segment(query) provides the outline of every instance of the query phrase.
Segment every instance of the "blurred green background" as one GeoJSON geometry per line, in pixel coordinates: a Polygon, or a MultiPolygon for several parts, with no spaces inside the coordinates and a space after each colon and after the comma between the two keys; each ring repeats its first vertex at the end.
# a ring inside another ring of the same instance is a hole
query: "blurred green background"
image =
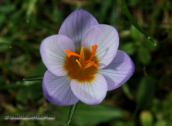
{"type": "Polygon", "coordinates": [[[109,24],[113,26],[118,30],[120,38],[120,44],[119,49],[124,51],[130,55],[136,67],[134,74],[128,82],[121,87],[108,93],[105,99],[101,104],[89,106],[81,102],[78,103],[71,125],[76,126],[172,126],[172,41],[172,2],[169,0],[127,0],[126,2],[132,16],[135,20],[147,33],[153,37],[157,45],[156,46],[134,27],[125,14],[121,0],[47,0],[1,0],[0,3],[0,124],[4,126],[66,126],[67,124],[69,114],[70,106],[64,107],[52,104],[46,100],[43,94],[41,81],[23,81],[23,77],[42,76],[46,70],[46,69],[41,60],[39,49],[41,41],[46,37],[57,33],[62,23],[67,16],[76,9],[82,8],[90,12],[97,19],[99,23],[109,24]],[[34,115],[50,115],[55,116],[56,120],[4,120],[5,115],[34,115]]]}

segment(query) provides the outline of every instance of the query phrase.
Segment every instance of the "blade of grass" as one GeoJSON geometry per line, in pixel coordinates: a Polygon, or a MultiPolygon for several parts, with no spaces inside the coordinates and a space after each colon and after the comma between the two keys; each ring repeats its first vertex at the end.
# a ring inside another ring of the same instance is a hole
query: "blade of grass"
{"type": "Polygon", "coordinates": [[[23,79],[25,81],[31,81],[42,80],[43,78],[43,76],[36,76],[32,77],[28,77],[23,79]]]}
{"type": "Polygon", "coordinates": [[[73,105],[72,105],[69,116],[68,123],[67,124],[69,125],[74,114],[76,107],[77,103],[73,105]]]}
{"type": "Polygon", "coordinates": [[[0,86],[0,90],[4,90],[13,89],[20,88],[28,86],[35,84],[41,83],[36,81],[32,82],[28,82],[18,81],[18,82],[4,85],[0,86]]]}
{"type": "Polygon", "coordinates": [[[122,8],[127,17],[132,24],[143,34],[154,44],[155,47],[156,45],[156,44],[151,36],[139,26],[132,16],[129,11],[125,0],[122,0],[122,8]]]}

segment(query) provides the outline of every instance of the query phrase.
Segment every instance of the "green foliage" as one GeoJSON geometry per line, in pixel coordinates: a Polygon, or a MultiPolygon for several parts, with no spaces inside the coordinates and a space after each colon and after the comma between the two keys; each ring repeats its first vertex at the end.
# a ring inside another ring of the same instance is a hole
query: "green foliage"
{"type": "Polygon", "coordinates": [[[130,90],[128,85],[127,84],[123,84],[122,87],[123,90],[126,96],[131,100],[133,100],[134,99],[132,94],[130,90]]]}
{"type": "Polygon", "coordinates": [[[73,116],[76,109],[76,107],[77,103],[73,105],[72,104],[69,116],[68,123],[66,124],[70,124],[71,121],[73,116]]]}
{"type": "Polygon", "coordinates": [[[50,1],[46,0],[31,0],[27,1],[17,0],[5,0],[0,2],[0,87],[0,120],[3,126],[7,125],[22,126],[28,125],[31,126],[55,126],[67,126],[68,118],[71,106],[59,106],[51,104],[50,102],[45,100],[42,89],[42,79],[45,72],[47,70],[41,59],[39,50],[41,41],[46,37],[54,34],[58,34],[58,31],[65,18],[73,11],[78,8],[82,8],[90,12],[95,16],[99,23],[114,25],[119,34],[120,40],[119,49],[124,51],[131,56],[136,68],[133,76],[122,86],[123,87],[107,93],[106,98],[102,104],[92,106],[79,102],[72,118],[71,125],[78,126],[98,126],[102,125],[113,126],[171,126],[172,100],[171,79],[172,72],[171,68],[172,60],[171,56],[172,52],[170,47],[172,42],[171,25],[171,9],[172,4],[168,0],[144,1],[132,0],[126,4],[124,0],[121,1],[117,0],[104,0],[106,1],[98,0],[80,1],[60,0],[62,1],[54,0],[50,1]],[[27,115],[50,115],[55,116],[55,120],[12,120],[4,121],[4,115],[22,115],[27,115]],[[154,41],[155,47],[150,41],[150,40],[154,41]]]}
{"type": "Polygon", "coordinates": [[[135,40],[142,40],[140,39],[144,37],[141,36],[143,36],[141,32],[139,31],[132,25],[131,28],[131,37],[135,40]]]}
{"type": "Polygon", "coordinates": [[[114,126],[134,126],[134,122],[130,122],[120,121],[116,121],[111,125],[114,126]]]}
{"type": "Polygon", "coordinates": [[[138,25],[130,13],[127,7],[127,5],[125,1],[126,0],[122,0],[122,8],[127,17],[130,21],[140,32],[146,36],[147,36],[148,39],[151,40],[154,45],[155,47],[156,45],[156,44],[151,36],[138,25]]]}
{"type": "Polygon", "coordinates": [[[27,87],[22,88],[18,91],[17,96],[18,97],[16,97],[19,102],[24,103],[26,104],[30,98],[31,99],[32,99],[36,101],[37,100],[41,98],[42,96],[42,87],[41,83],[37,83],[37,84],[27,87]]]}
{"type": "Polygon", "coordinates": [[[152,126],[153,120],[153,115],[148,111],[142,111],[140,115],[140,119],[143,126],[152,126]]]}
{"type": "MultiPolygon", "coordinates": [[[[81,126],[88,125],[93,125],[97,124],[101,122],[106,122],[113,119],[123,119],[124,117],[124,113],[117,107],[113,107],[105,104],[93,105],[87,105],[81,102],[79,102],[75,111],[75,113],[72,120],[71,125],[77,125],[81,126]]],[[[66,107],[56,106],[58,110],[57,109],[56,113],[59,109],[60,111],[61,112],[57,114],[61,115],[57,118],[60,120],[65,120],[63,121],[67,122],[67,118],[70,107],[66,107]]]]}
{"type": "Polygon", "coordinates": [[[140,82],[138,86],[136,98],[136,101],[139,106],[139,107],[143,107],[144,108],[150,106],[154,97],[155,93],[155,87],[154,82],[147,78],[148,77],[143,77],[140,82]]]}
{"type": "Polygon", "coordinates": [[[106,122],[112,119],[120,119],[124,118],[124,114],[123,113],[119,108],[115,107],[113,107],[105,105],[92,105],[94,106],[87,105],[83,103],[79,103],[77,108],[74,119],[74,122],[79,125],[93,124],[97,124],[101,122],[106,122]]]}
{"type": "Polygon", "coordinates": [[[5,6],[1,5],[0,8],[0,13],[7,14],[11,13],[11,12],[15,11],[15,5],[9,4],[5,6]]]}
{"type": "Polygon", "coordinates": [[[99,22],[100,23],[104,22],[105,18],[106,14],[107,16],[108,9],[109,9],[112,2],[112,0],[107,0],[102,2],[104,3],[102,4],[103,8],[102,6],[101,9],[100,14],[101,14],[99,22]]]}
{"type": "Polygon", "coordinates": [[[151,109],[152,113],[153,111],[155,115],[155,119],[158,121],[155,123],[155,126],[161,126],[159,125],[165,126],[172,125],[171,115],[172,111],[172,106],[171,108],[172,101],[171,96],[172,98],[172,92],[169,92],[167,95],[166,94],[162,100],[156,99],[154,99],[151,109]]]}
{"type": "Polygon", "coordinates": [[[130,43],[127,43],[121,47],[121,50],[125,51],[127,54],[132,55],[134,54],[136,50],[135,45],[133,42],[128,42],[130,43]]]}
{"type": "Polygon", "coordinates": [[[140,62],[144,64],[148,64],[150,62],[151,58],[150,53],[145,49],[141,47],[140,49],[139,47],[138,54],[138,58],[140,62]]]}

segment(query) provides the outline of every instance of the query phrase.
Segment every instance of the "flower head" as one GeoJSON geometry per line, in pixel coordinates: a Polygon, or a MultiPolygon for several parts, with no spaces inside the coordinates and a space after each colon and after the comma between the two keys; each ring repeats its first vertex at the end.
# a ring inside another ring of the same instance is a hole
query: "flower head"
{"type": "Polygon", "coordinates": [[[119,42],[119,37],[117,32],[115,28],[109,25],[99,24],[95,18],[91,14],[86,11],[82,9],[78,9],[69,15],[63,23],[57,35],[53,35],[46,38],[42,41],[40,49],[42,59],[44,63],[48,70],[45,72],[43,80],[43,89],[45,97],[51,102],[55,104],[64,106],[71,105],[76,103],[80,100],[87,104],[98,104],[102,102],[106,95],[107,91],[109,91],[117,88],[126,82],[132,75],[135,69],[134,64],[129,56],[125,52],[118,50],[119,42]]]}

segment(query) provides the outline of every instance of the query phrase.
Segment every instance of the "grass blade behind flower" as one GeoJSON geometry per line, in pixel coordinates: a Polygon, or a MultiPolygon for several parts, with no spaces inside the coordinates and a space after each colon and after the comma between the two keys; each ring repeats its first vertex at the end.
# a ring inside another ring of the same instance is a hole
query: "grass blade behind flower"
{"type": "Polygon", "coordinates": [[[154,44],[155,47],[156,45],[156,44],[151,36],[138,25],[130,13],[127,7],[126,1],[124,0],[122,0],[122,8],[127,17],[132,24],[143,34],[154,44]]]}
{"type": "Polygon", "coordinates": [[[29,77],[22,79],[25,81],[33,81],[42,80],[43,78],[43,76],[32,76],[34,77],[29,77]]]}

